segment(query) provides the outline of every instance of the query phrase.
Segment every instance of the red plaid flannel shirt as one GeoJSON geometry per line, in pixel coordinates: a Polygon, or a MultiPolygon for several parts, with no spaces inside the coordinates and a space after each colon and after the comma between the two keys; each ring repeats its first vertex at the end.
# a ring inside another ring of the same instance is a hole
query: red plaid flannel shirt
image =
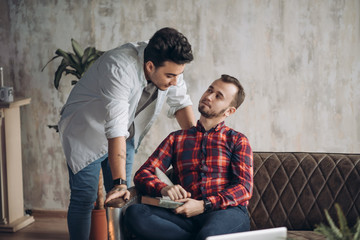
{"type": "Polygon", "coordinates": [[[253,185],[253,154],[247,138],[242,134],[228,127],[222,122],[207,132],[198,120],[197,126],[187,130],[181,130],[171,133],[159,146],[144,164],[136,173],[134,178],[134,182],[137,188],[143,193],[153,196],[161,196],[161,189],[167,185],[159,180],[154,173],[156,167],[165,172],[172,164],[173,168],[173,180],[174,184],[179,184],[187,191],[191,193],[191,197],[198,200],[207,198],[212,204],[214,209],[226,209],[228,206],[247,205],[252,195],[253,185]]]}

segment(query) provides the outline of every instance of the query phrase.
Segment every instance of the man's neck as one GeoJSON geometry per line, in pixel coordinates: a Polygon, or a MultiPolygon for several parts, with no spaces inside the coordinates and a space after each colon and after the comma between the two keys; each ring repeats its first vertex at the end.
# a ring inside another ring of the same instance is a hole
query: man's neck
{"type": "Polygon", "coordinates": [[[224,121],[226,119],[222,117],[223,118],[211,118],[213,119],[206,118],[202,116],[201,115],[199,120],[203,127],[204,127],[205,131],[208,131],[216,126],[220,123],[224,121]]]}

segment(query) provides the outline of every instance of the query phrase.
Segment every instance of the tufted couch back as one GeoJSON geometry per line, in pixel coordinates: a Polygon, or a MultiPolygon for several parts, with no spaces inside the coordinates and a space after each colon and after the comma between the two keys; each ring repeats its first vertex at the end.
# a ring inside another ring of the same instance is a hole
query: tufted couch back
{"type": "Polygon", "coordinates": [[[360,215],[360,154],[305,153],[267,152],[254,152],[254,185],[253,196],[250,201],[248,209],[251,217],[251,229],[260,229],[285,226],[290,230],[312,230],[321,222],[327,222],[324,213],[324,209],[328,209],[330,214],[337,223],[336,211],[334,207],[334,203],[339,203],[342,208],[350,226],[353,226],[360,215]]]}

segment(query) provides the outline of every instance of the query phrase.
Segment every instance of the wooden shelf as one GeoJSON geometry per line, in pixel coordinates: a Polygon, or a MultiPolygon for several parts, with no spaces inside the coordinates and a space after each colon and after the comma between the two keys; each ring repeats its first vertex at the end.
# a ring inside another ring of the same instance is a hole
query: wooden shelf
{"type": "Polygon", "coordinates": [[[7,103],[9,102],[1,102],[0,100],[0,108],[10,108],[19,107],[25,105],[30,104],[31,100],[31,98],[16,98],[13,102],[7,103]]]}
{"type": "Polygon", "coordinates": [[[23,188],[22,165],[21,140],[20,107],[29,104],[30,104],[31,98],[17,98],[14,102],[8,103],[0,102],[0,182],[0,231],[9,232],[14,232],[34,222],[34,217],[25,215],[24,211],[23,188]]]}

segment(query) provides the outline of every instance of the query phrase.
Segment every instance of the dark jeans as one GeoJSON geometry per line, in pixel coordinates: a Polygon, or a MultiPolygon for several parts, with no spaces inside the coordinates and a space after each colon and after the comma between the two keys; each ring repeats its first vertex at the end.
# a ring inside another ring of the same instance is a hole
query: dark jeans
{"type": "MultiPolygon", "coordinates": [[[[89,238],[91,223],[91,215],[97,195],[100,167],[103,170],[104,184],[106,192],[109,192],[113,187],[112,175],[108,161],[107,154],[106,154],[74,175],[69,167],[69,179],[71,195],[67,218],[69,234],[71,240],[88,240],[89,238]]],[[[133,138],[127,141],[126,148],[127,149],[126,170],[128,185],[130,185],[132,166],[134,155],[134,145],[133,138]]]]}
{"type": "Polygon", "coordinates": [[[136,235],[138,239],[145,240],[184,240],[189,239],[203,240],[209,236],[246,231],[250,231],[250,222],[248,213],[246,207],[241,206],[228,208],[224,210],[218,210],[196,216],[191,218],[187,218],[181,215],[178,215],[167,209],[143,204],[135,204],[128,207],[125,214],[125,222],[126,226],[130,232],[136,235]]]}

